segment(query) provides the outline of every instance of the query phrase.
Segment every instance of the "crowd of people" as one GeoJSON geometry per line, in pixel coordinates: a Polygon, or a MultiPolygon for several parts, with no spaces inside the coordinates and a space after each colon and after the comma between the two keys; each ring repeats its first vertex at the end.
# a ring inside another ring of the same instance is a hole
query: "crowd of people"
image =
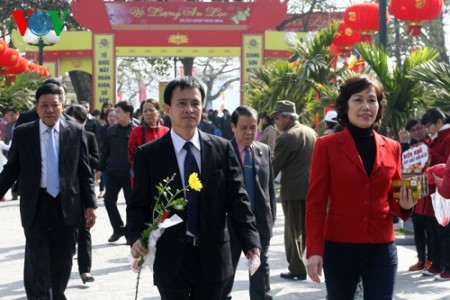
{"type": "Polygon", "coordinates": [[[332,109],[324,115],[325,132],[320,135],[308,124],[301,124],[295,102],[280,99],[270,112],[259,112],[246,105],[239,106],[233,112],[212,110],[204,113],[205,89],[194,77],[181,77],[168,82],[161,102],[154,98],[142,101],[137,111],[128,101],[102,103],[101,110],[91,110],[88,100],[65,106],[65,87],[58,79],[50,78],[37,89],[35,109],[20,113],[13,107],[5,109],[0,124],[0,197],[11,188],[12,200],[20,200],[20,211],[26,239],[24,284],[28,299],[65,299],[64,291],[68,282],[74,254],[78,251],[78,270],[83,283],[93,282],[91,228],[96,222],[97,199],[103,199],[112,229],[108,242],[113,243],[124,237],[133,258],[148,255],[148,247],[142,243],[141,234],[154,220],[153,210],[157,204],[158,184],[171,177],[175,179],[168,184],[172,190],[183,190],[188,204],[185,210],[177,213],[184,222],[166,229],[158,241],[154,265],[154,282],[162,299],[230,299],[238,262],[243,252],[250,265],[257,266],[249,276],[249,299],[271,299],[269,247],[276,215],[276,201],[280,201],[284,216],[284,243],[288,269],[279,276],[287,280],[306,280],[308,276],[315,282],[326,281],[328,299],[354,299],[358,289],[365,299],[393,299],[398,262],[393,222],[395,216],[404,220],[412,217],[418,260],[409,269],[442,281],[450,280],[450,227],[438,225],[429,196],[414,199],[412,190],[402,186],[398,197],[394,198],[392,182],[402,178],[402,153],[418,145],[427,145],[431,161],[423,168],[447,163],[446,173],[429,186],[430,194],[437,190],[445,197],[450,197],[450,117],[438,108],[427,109],[421,118],[411,118],[399,134],[399,142],[377,133],[387,102],[383,87],[376,79],[360,74],[345,81],[332,109]],[[201,190],[185,190],[191,173],[196,173],[203,186],[201,190]],[[122,190],[126,204],[126,216],[122,216],[117,206],[118,194],[122,190]],[[276,176],[280,184],[279,200],[275,194],[276,176]]]}

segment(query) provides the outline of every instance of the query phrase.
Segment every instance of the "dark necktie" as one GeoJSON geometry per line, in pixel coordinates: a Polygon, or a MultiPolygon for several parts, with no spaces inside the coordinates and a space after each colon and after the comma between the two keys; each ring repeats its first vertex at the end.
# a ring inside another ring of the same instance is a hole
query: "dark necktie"
{"type": "Polygon", "coordinates": [[[244,166],[244,170],[243,170],[245,182],[246,189],[248,194],[252,211],[254,211],[255,207],[255,182],[254,167],[251,149],[248,145],[246,148],[245,146],[244,166]]]}
{"type": "MultiPolygon", "coordinates": [[[[199,207],[200,196],[199,192],[196,191],[189,187],[186,191],[187,209],[187,230],[197,237],[199,237],[200,229],[200,205],[199,207]]],[[[194,172],[198,173],[200,175],[197,163],[191,149],[192,142],[186,142],[184,146],[186,153],[184,164],[184,179],[185,185],[188,185],[188,180],[190,175],[194,172]]]]}
{"type": "Polygon", "coordinates": [[[59,188],[60,190],[59,184],[58,155],[55,142],[54,133],[55,129],[53,127],[46,129],[49,135],[47,147],[46,152],[46,162],[47,170],[46,174],[47,186],[47,193],[54,197],[56,197],[59,193],[59,188]]]}

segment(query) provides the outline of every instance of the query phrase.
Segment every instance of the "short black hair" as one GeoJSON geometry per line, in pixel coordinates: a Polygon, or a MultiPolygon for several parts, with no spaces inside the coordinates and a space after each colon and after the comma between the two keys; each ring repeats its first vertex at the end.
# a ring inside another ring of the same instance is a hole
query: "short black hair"
{"type": "Polygon", "coordinates": [[[406,131],[410,131],[412,128],[418,124],[422,123],[421,122],[418,118],[413,118],[411,119],[406,123],[405,128],[406,131]]]}
{"type": "Polygon", "coordinates": [[[246,116],[251,117],[251,116],[255,117],[256,121],[258,118],[258,114],[256,110],[249,106],[243,105],[238,107],[233,111],[233,112],[230,119],[231,119],[231,121],[234,125],[235,126],[237,125],[239,117],[242,116],[246,116]]]}
{"type": "Polygon", "coordinates": [[[165,88],[163,98],[164,96],[164,103],[169,106],[171,105],[171,101],[174,90],[178,87],[182,90],[186,89],[197,89],[200,91],[202,104],[206,103],[205,102],[205,90],[198,79],[191,76],[185,76],[177,78],[176,78],[170,81],[165,88]]]}
{"type": "Polygon", "coordinates": [[[39,87],[36,92],[35,97],[36,103],[37,105],[39,100],[42,95],[50,94],[57,95],[59,96],[59,98],[60,102],[64,103],[64,93],[60,86],[57,85],[53,83],[45,83],[39,87]]]}
{"type": "Polygon", "coordinates": [[[450,123],[450,119],[448,115],[438,108],[433,108],[426,110],[424,114],[421,119],[421,121],[422,125],[426,126],[430,124],[436,124],[438,120],[442,120],[443,123],[450,123]]]}
{"type": "Polygon", "coordinates": [[[66,111],[66,113],[74,118],[75,118],[75,120],[82,124],[84,124],[87,119],[87,111],[84,106],[83,106],[79,104],[74,104],[70,106],[69,107],[66,111]]]}
{"type": "Polygon", "coordinates": [[[119,102],[114,106],[115,108],[120,107],[125,113],[129,113],[130,119],[133,117],[134,107],[127,101],[122,101],[120,102],[119,102]]]}

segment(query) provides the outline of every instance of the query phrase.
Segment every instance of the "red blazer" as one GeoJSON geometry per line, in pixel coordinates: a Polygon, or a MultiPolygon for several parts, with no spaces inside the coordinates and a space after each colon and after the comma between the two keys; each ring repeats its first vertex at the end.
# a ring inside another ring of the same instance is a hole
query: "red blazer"
{"type": "Polygon", "coordinates": [[[395,237],[392,220],[392,212],[406,221],[412,211],[403,211],[393,197],[391,187],[393,180],[401,178],[401,148],[399,143],[380,135],[375,132],[376,154],[372,174],[368,177],[350,131],[346,128],[341,132],[324,136],[317,140],[312,159],[309,188],[306,200],[306,241],[307,257],[314,255],[323,255],[324,249],[324,240],[346,243],[384,243],[394,241],[395,237]]]}

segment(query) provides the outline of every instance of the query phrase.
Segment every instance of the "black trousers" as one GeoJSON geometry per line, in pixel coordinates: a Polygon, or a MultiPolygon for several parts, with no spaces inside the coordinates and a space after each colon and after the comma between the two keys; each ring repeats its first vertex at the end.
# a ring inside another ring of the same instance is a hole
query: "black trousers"
{"type": "Polygon", "coordinates": [[[110,172],[108,172],[106,189],[104,197],[105,208],[106,208],[109,218],[111,224],[114,231],[115,232],[124,226],[120,213],[117,207],[118,195],[121,189],[123,189],[123,191],[126,203],[128,203],[131,196],[131,186],[130,175],[126,173],[121,174],[110,172]]]}
{"type": "Polygon", "coordinates": [[[64,223],[61,206],[61,201],[60,197],[54,198],[41,189],[39,193],[39,201],[34,221],[30,227],[24,229],[26,239],[24,273],[24,282],[27,298],[36,300],[49,299],[57,300],[66,299],[64,292],[67,286],[69,280],[72,267],[72,260],[75,253],[75,249],[77,237],[77,226],[69,226],[64,223]]]}
{"type": "Polygon", "coordinates": [[[416,249],[418,255],[418,259],[425,262],[426,259],[432,261],[432,243],[431,234],[430,221],[427,221],[427,218],[435,218],[433,217],[428,217],[424,215],[413,213],[412,218],[413,225],[414,231],[414,237],[416,249]]]}
{"type": "Polygon", "coordinates": [[[86,228],[86,221],[85,217],[83,217],[78,229],[79,232],[78,237],[78,246],[77,250],[78,268],[80,274],[85,273],[90,273],[92,264],[92,240],[89,228],[86,228]]]}
{"type": "Polygon", "coordinates": [[[218,300],[222,299],[221,294],[221,290],[222,284],[220,283],[212,282],[208,280],[201,270],[200,250],[198,246],[194,246],[191,244],[186,244],[183,263],[179,274],[173,282],[166,286],[157,285],[162,300],[218,300]]]}
{"type": "Polygon", "coordinates": [[[440,225],[435,217],[428,219],[432,230],[432,245],[433,251],[432,262],[434,267],[440,269],[445,272],[450,273],[450,224],[444,227],[440,225]]]}
{"type": "MultiPolygon", "coordinates": [[[[257,271],[251,276],[249,276],[250,285],[249,292],[251,300],[271,300],[272,296],[269,294],[270,290],[270,271],[268,261],[268,253],[270,242],[270,240],[265,240],[261,239],[261,244],[262,248],[261,253],[261,264],[257,271]]],[[[224,283],[222,292],[224,299],[232,299],[231,293],[234,283],[235,275],[242,251],[242,248],[231,225],[229,225],[228,229],[230,236],[230,242],[232,255],[233,271],[233,276],[224,283]]],[[[231,224],[229,220],[227,224],[231,224]]]]}

